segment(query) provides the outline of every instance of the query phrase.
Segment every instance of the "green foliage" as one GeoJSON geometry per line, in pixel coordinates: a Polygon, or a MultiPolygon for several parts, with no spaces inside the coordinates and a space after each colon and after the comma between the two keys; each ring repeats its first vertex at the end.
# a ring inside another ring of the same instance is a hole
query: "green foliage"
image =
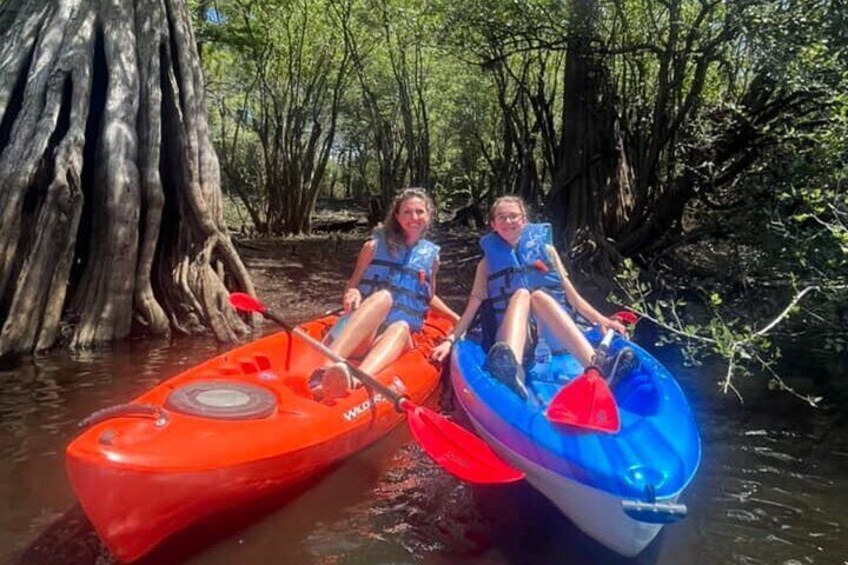
{"type": "Polygon", "coordinates": [[[796,294],[787,306],[772,319],[756,330],[749,321],[728,316],[728,309],[722,307],[725,301],[718,290],[702,290],[699,304],[707,308],[708,313],[699,315],[687,308],[687,302],[676,296],[672,290],[652,286],[646,283],[639,269],[629,259],[624,261],[621,271],[617,275],[618,290],[610,297],[610,301],[625,304],[642,318],[661,328],[655,346],[673,345],[678,347],[687,365],[700,366],[705,355],[714,354],[726,362],[726,374],[717,384],[723,392],[732,391],[742,400],[735,383],[737,378],[765,374],[768,378],[768,386],[788,392],[813,406],[817,406],[822,398],[798,393],[776,372],[775,366],[782,353],[769,336],[778,325],[799,312],[798,305],[806,295],[819,289],[815,287],[807,287],[796,294]]]}
{"type": "Polygon", "coordinates": [[[216,2],[214,19],[203,22],[204,63],[213,111],[213,125],[227,191],[239,196],[259,227],[275,232],[298,232],[305,229],[318,192],[325,182],[324,174],[336,133],[336,122],[348,71],[348,55],[343,42],[338,41],[330,2],[310,2],[294,0],[216,2]]]}
{"type": "Polygon", "coordinates": [[[635,263],[625,263],[622,283],[635,306],[666,328],[693,363],[701,350],[726,357],[730,369],[722,387],[732,389],[732,376],[757,371],[769,374],[780,351],[762,329],[730,315],[744,291],[762,281],[822,297],[783,315],[821,329],[831,350],[844,352],[848,344],[832,310],[848,309],[845,275],[848,270],[848,163],[848,17],[840,0],[642,1],[448,0],[222,0],[214,4],[215,18],[199,17],[211,4],[194,4],[213,127],[222,163],[225,188],[257,224],[273,223],[276,214],[295,229],[308,229],[308,224],[286,215],[290,209],[307,215],[319,190],[364,201],[385,199],[401,185],[422,184],[432,189],[442,207],[459,207],[507,192],[520,193],[536,204],[548,203],[547,216],[564,224],[578,221],[614,265],[622,257],[638,257],[641,265],[654,265],[669,249],[700,230],[720,232],[747,249],[748,262],[735,264],[739,292],[705,279],[685,284],[703,288],[699,299],[684,303],[654,271],[651,286],[635,272],[635,263]],[[565,112],[587,97],[594,105],[591,112],[611,117],[598,148],[579,145],[586,132],[570,131],[565,112]],[[588,168],[608,157],[609,147],[621,150],[613,175],[608,171],[588,193],[557,202],[580,202],[586,210],[551,206],[551,194],[576,192],[588,168]],[[569,82],[568,70],[583,65],[592,80],[569,82]],[[335,100],[329,93],[337,80],[344,84],[335,100]],[[328,147],[325,162],[315,147],[328,147]],[[690,312],[703,308],[695,324],[690,312]]]}
{"type": "MultiPolygon", "coordinates": [[[[661,4],[632,1],[579,3],[544,0],[497,1],[349,0],[334,2],[226,0],[214,4],[194,3],[209,93],[220,116],[214,117],[223,149],[232,144],[233,121],[247,113],[260,121],[271,106],[285,102],[290,79],[297,85],[289,94],[301,92],[315,74],[344,66],[344,44],[355,46],[354,62],[360,80],[345,87],[332,158],[348,186],[361,197],[382,191],[387,167],[395,183],[423,182],[440,191],[446,201],[460,203],[488,192],[516,191],[528,166],[522,154],[530,149],[540,194],[549,190],[569,134],[559,119],[567,96],[563,78],[576,6],[590,7],[597,54],[609,72],[630,157],[636,182],[658,198],[691,170],[697,170],[699,184],[709,184],[738,161],[724,162],[711,152],[722,151],[728,129],[753,126],[771,140],[801,130],[787,121],[753,124],[749,97],[754,89],[775,88],[787,94],[839,87],[844,81],[846,45],[844,19],[836,0],[714,2],[683,0],[661,4]],[[403,100],[412,96],[416,124],[404,123],[403,100]],[[259,80],[278,91],[274,96],[258,94],[259,80]],[[423,179],[407,161],[425,159],[423,179]],[[199,18],[201,8],[215,11],[215,18],[199,18]],[[554,120],[543,124],[541,109],[554,120]]],[[[251,144],[250,134],[236,142],[251,144]]],[[[266,190],[252,183],[254,193],[266,190]]]]}

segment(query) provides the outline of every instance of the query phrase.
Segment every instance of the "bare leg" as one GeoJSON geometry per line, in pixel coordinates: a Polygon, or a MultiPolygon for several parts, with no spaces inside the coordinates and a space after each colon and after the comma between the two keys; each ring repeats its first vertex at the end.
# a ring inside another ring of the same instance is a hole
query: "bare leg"
{"type": "Polygon", "coordinates": [[[543,291],[534,291],[530,297],[531,308],[534,316],[546,327],[569,352],[573,354],[585,368],[593,364],[594,349],[570,316],[566,314],[555,299],[543,291]]]}
{"type": "Polygon", "coordinates": [[[373,346],[360,365],[360,369],[371,375],[375,375],[396,360],[411,344],[411,337],[409,325],[405,322],[399,321],[389,325],[377,339],[373,346]]]}
{"type": "Polygon", "coordinates": [[[392,305],[392,298],[389,290],[381,290],[372,294],[361,303],[360,307],[351,314],[349,320],[338,337],[332,343],[329,347],[333,352],[343,357],[347,357],[354,353],[363,343],[370,343],[391,309],[392,305]]]}
{"type": "MultiPolygon", "coordinates": [[[[396,322],[389,325],[376,340],[359,367],[363,371],[373,376],[397,359],[411,343],[409,327],[406,322],[396,322]]],[[[325,401],[331,401],[338,397],[346,395],[349,390],[360,383],[350,373],[345,365],[336,362],[325,369],[321,380],[319,398],[325,401]]]]}
{"type": "Polygon", "coordinates": [[[525,289],[519,289],[512,296],[509,303],[496,335],[496,341],[503,342],[507,344],[513,352],[516,360],[520,363],[523,358],[527,340],[528,319],[530,308],[530,293],[525,289]]]}
{"type": "Polygon", "coordinates": [[[530,292],[524,288],[516,291],[510,299],[496,335],[496,342],[488,351],[484,369],[489,371],[493,377],[513,390],[517,395],[526,400],[529,394],[524,383],[525,374],[521,365],[527,340],[528,319],[530,308],[530,292]]]}
{"type": "MultiPolygon", "coordinates": [[[[371,344],[377,331],[390,311],[392,304],[392,298],[390,292],[386,290],[381,290],[373,294],[363,301],[359,308],[352,313],[347,323],[338,336],[328,348],[338,355],[345,358],[356,352],[359,347],[371,344]]],[[[321,367],[309,377],[309,385],[320,399],[329,400],[345,394],[352,384],[352,379],[346,366],[342,363],[337,363],[327,357],[321,367]]]]}

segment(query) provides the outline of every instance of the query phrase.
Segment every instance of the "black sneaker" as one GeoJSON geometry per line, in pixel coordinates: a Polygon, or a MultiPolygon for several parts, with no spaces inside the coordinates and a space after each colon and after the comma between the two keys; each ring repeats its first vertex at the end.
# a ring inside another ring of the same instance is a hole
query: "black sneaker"
{"type": "Polygon", "coordinates": [[[595,349],[591,363],[605,378],[612,366],[612,360],[608,349],[602,347],[595,349]]]}
{"type": "Polygon", "coordinates": [[[491,348],[488,353],[483,369],[489,372],[493,377],[507,386],[525,401],[528,397],[526,388],[524,385],[524,370],[517,361],[515,355],[509,346],[503,342],[497,342],[491,348]]]}
{"type": "Polygon", "coordinates": [[[639,361],[632,349],[625,346],[620,349],[615,355],[611,355],[608,351],[596,350],[594,360],[595,365],[604,377],[610,387],[611,388],[639,365],[639,361]]]}
{"type": "Polygon", "coordinates": [[[609,380],[609,386],[612,387],[626,377],[633,371],[639,367],[640,362],[634,351],[628,347],[623,347],[616,356],[611,372],[612,373],[609,380]]]}

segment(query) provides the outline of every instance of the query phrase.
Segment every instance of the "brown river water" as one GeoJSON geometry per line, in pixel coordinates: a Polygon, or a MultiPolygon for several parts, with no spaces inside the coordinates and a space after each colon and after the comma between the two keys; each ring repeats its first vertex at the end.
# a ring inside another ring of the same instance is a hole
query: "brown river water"
{"type": "MultiPolygon", "coordinates": [[[[528,484],[480,487],[464,484],[444,473],[422,453],[403,425],[383,440],[267,507],[220,529],[196,531],[154,555],[148,562],[202,565],[241,563],[486,563],[635,563],[848,564],[848,419],[844,410],[848,385],[835,383],[846,368],[845,359],[819,358],[798,346],[787,351],[783,371],[801,391],[827,395],[823,408],[812,409],[785,394],[770,391],[755,381],[743,385],[744,404],[715,390],[724,368],[720,363],[685,369],[673,350],[656,349],[657,356],[676,374],[693,406],[703,439],[703,465],[682,500],[689,506],[689,518],[671,526],[639,557],[630,561],[616,556],[583,535],[528,484]]],[[[127,401],[158,382],[224,350],[208,338],[183,338],[170,343],[134,341],[99,350],[73,353],[57,351],[3,365],[0,374],[0,562],[88,565],[113,563],[77,505],[64,473],[63,449],[76,432],[76,422],[98,409],[127,401]]],[[[260,295],[294,320],[304,320],[334,306],[359,246],[357,241],[326,239],[290,243],[254,243],[242,248],[260,295]]],[[[470,240],[443,238],[441,293],[454,307],[461,307],[474,265],[470,240]]],[[[431,404],[461,419],[445,386],[431,404]]],[[[636,333],[637,341],[650,346],[651,337],[636,333]]]]}

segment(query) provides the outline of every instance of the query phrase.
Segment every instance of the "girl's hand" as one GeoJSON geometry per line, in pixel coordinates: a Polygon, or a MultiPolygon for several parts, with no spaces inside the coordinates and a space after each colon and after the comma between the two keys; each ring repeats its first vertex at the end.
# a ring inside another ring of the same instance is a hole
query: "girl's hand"
{"type": "Polygon", "coordinates": [[[604,317],[600,320],[599,324],[601,328],[602,334],[606,334],[607,330],[611,329],[621,335],[626,336],[627,332],[626,326],[624,324],[617,320],[606,317],[604,317]]]}
{"type": "Polygon", "coordinates": [[[360,291],[355,288],[350,288],[344,293],[342,301],[345,314],[347,314],[359,307],[362,301],[362,297],[360,291]]]}
{"type": "Polygon", "coordinates": [[[441,364],[450,353],[452,348],[453,342],[449,340],[445,340],[438,344],[432,351],[430,355],[430,360],[441,364]]]}

